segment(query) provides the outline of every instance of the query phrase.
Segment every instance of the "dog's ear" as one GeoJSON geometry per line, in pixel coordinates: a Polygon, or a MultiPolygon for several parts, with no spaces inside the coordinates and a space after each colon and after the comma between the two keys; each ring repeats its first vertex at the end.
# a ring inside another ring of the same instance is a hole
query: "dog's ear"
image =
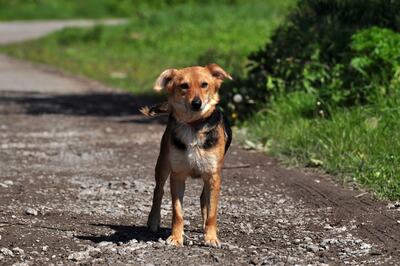
{"type": "Polygon", "coordinates": [[[168,84],[172,79],[176,73],[177,70],[175,69],[166,69],[161,73],[155,82],[154,86],[154,90],[159,91],[160,91],[166,88],[168,84]]]}
{"type": "Polygon", "coordinates": [[[210,72],[212,76],[221,81],[222,81],[227,78],[231,80],[232,80],[232,77],[224,70],[218,65],[216,64],[210,64],[206,66],[206,67],[210,72]]]}

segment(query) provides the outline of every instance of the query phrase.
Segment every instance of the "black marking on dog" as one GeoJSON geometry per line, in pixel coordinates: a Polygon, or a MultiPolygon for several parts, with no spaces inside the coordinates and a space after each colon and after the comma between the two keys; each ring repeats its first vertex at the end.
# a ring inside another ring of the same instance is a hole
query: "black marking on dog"
{"type": "Polygon", "coordinates": [[[202,148],[207,149],[209,149],[213,147],[217,144],[219,136],[218,132],[216,127],[213,128],[213,129],[205,133],[204,132],[205,137],[204,144],[203,142],[202,148]]]}
{"type": "Polygon", "coordinates": [[[225,155],[228,150],[231,144],[232,140],[232,132],[229,121],[224,115],[223,117],[223,121],[225,140],[226,141],[225,146],[225,155]]]}
{"type": "MultiPolygon", "coordinates": [[[[232,132],[228,120],[224,116],[220,110],[217,107],[210,116],[205,119],[200,120],[189,124],[194,131],[197,132],[201,130],[208,130],[204,133],[204,142],[200,147],[204,149],[209,149],[215,146],[218,142],[219,136],[217,128],[219,125],[223,126],[224,131],[225,145],[225,153],[226,153],[231,143],[232,139],[232,132]]],[[[169,117],[169,121],[168,123],[171,127],[171,139],[172,143],[177,149],[182,150],[186,150],[187,148],[185,144],[178,138],[177,129],[178,131],[179,123],[172,114],[169,117]]]]}
{"type": "Polygon", "coordinates": [[[196,171],[197,170],[192,170],[190,174],[190,175],[193,179],[197,179],[201,178],[202,174],[201,173],[196,171]]]}
{"type": "Polygon", "coordinates": [[[211,115],[204,119],[201,119],[197,121],[188,124],[196,131],[198,131],[205,128],[212,129],[219,125],[220,124],[222,119],[222,115],[221,111],[216,108],[211,115]]]}
{"type": "Polygon", "coordinates": [[[171,136],[172,143],[177,149],[182,150],[186,150],[186,146],[181,140],[177,138],[175,131],[171,136]]]}
{"type": "Polygon", "coordinates": [[[186,150],[186,146],[177,136],[177,131],[178,123],[171,113],[169,116],[168,127],[170,127],[171,132],[170,137],[171,135],[171,141],[172,143],[177,149],[182,150],[186,150]]]}

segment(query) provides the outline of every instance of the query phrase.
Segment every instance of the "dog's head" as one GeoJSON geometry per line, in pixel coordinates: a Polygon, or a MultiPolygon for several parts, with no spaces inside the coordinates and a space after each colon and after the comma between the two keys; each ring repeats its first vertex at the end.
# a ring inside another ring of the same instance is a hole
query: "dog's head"
{"type": "Polygon", "coordinates": [[[180,69],[168,69],[162,72],[155,82],[154,89],[158,91],[166,90],[168,94],[168,102],[175,117],[179,120],[187,123],[196,121],[205,117],[212,113],[216,105],[219,101],[218,91],[224,79],[232,79],[230,75],[219,66],[215,64],[211,64],[204,67],[197,66],[180,69]]]}

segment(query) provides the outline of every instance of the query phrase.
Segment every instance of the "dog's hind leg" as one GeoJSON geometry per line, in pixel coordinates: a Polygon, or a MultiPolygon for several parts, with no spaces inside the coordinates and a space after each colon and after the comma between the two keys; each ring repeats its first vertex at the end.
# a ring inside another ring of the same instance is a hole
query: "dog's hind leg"
{"type": "Polygon", "coordinates": [[[160,209],[163,196],[164,192],[164,186],[167,179],[170,174],[171,170],[170,164],[168,158],[168,154],[166,148],[166,134],[164,134],[161,144],[160,153],[157,162],[155,170],[155,175],[156,185],[154,190],[152,207],[148,218],[147,225],[150,231],[155,232],[159,229],[161,218],[160,209]]]}

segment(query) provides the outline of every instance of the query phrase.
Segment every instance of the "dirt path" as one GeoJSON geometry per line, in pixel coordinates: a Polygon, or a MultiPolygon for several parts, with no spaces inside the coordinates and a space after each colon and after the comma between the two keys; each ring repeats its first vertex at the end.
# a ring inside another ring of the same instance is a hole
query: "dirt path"
{"type": "Polygon", "coordinates": [[[162,209],[163,228],[159,234],[150,234],[144,226],[150,206],[153,186],[153,173],[159,142],[164,126],[161,120],[149,120],[136,114],[137,107],[149,101],[104,86],[96,82],[71,77],[50,69],[0,56],[0,264],[26,263],[19,265],[75,264],[139,264],[208,265],[213,264],[232,265],[263,264],[267,265],[344,264],[400,264],[400,208],[388,208],[386,203],[375,202],[368,193],[358,197],[363,192],[345,189],[325,176],[283,167],[274,159],[259,153],[242,150],[235,144],[229,153],[223,175],[222,194],[219,212],[220,236],[224,246],[220,250],[202,246],[199,201],[201,184],[196,180],[189,180],[185,198],[186,246],[178,249],[165,245],[164,240],[168,236],[171,216],[169,194],[167,190],[162,209]]]}
{"type": "Polygon", "coordinates": [[[95,21],[91,20],[61,20],[39,21],[22,21],[4,22],[0,23],[0,44],[14,43],[22,41],[41,37],[54,31],[59,30],[66,27],[89,27],[98,24],[114,25],[124,23],[127,21],[124,19],[107,19],[105,20],[99,20],[95,21]]]}

